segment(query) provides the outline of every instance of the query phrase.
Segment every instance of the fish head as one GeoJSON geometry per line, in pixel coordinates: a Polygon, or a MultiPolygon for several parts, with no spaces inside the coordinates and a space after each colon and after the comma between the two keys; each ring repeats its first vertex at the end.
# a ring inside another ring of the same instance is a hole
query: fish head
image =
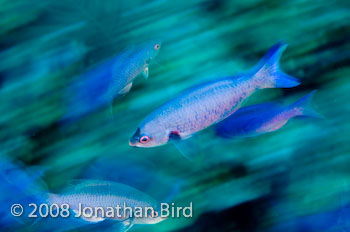
{"type": "Polygon", "coordinates": [[[131,138],[129,142],[130,147],[131,146],[140,147],[154,147],[163,145],[167,143],[169,139],[168,135],[167,135],[166,131],[160,130],[157,129],[157,127],[147,126],[145,127],[139,127],[131,138]]]}
{"type": "Polygon", "coordinates": [[[146,42],[143,46],[143,50],[146,56],[146,60],[148,64],[152,62],[158,54],[162,44],[162,41],[158,39],[157,40],[153,40],[146,42]]]}

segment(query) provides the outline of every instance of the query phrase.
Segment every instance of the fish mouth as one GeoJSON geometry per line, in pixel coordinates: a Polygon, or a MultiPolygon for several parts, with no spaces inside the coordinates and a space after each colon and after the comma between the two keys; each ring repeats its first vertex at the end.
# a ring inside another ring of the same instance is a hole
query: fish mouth
{"type": "Polygon", "coordinates": [[[138,138],[132,137],[129,141],[129,145],[133,147],[137,147],[138,138]]]}
{"type": "Polygon", "coordinates": [[[129,140],[129,145],[132,146],[136,146],[136,144],[130,141],[129,140]]]}
{"type": "Polygon", "coordinates": [[[138,147],[136,142],[132,140],[129,141],[129,146],[134,147],[138,148],[136,147],[138,147]]]}

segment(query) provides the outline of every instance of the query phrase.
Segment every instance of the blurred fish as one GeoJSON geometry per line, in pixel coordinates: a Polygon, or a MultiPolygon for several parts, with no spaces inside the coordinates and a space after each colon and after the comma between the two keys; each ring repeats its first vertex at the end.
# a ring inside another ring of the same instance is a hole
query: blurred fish
{"type": "Polygon", "coordinates": [[[142,74],[147,80],[148,74],[149,66],[158,53],[161,46],[161,41],[154,41],[146,42],[138,46],[133,46],[126,49],[118,56],[98,64],[83,75],[68,89],[66,94],[68,106],[67,114],[64,116],[63,120],[74,119],[84,115],[105,105],[111,104],[113,100],[116,96],[125,94],[129,92],[136,77],[142,74]]]}
{"type": "Polygon", "coordinates": [[[291,119],[298,116],[315,117],[320,118],[321,116],[311,108],[310,101],[311,103],[312,98],[316,91],[313,91],[292,104],[285,106],[273,103],[266,103],[249,106],[240,109],[235,113],[226,119],[217,124],[215,129],[218,136],[226,138],[237,137],[251,137],[260,135],[266,133],[275,131],[281,128],[291,119]]]}
{"type": "Polygon", "coordinates": [[[30,212],[29,203],[38,203],[45,199],[41,197],[45,186],[42,181],[42,176],[45,170],[38,167],[34,168],[29,168],[17,161],[4,157],[0,157],[0,190],[0,202],[1,206],[0,211],[0,228],[5,230],[8,227],[13,229],[24,224],[34,223],[32,219],[25,216],[21,217],[15,217],[10,214],[10,209],[13,204],[21,204],[24,208],[24,212],[30,212]]]}
{"type": "MultiPolygon", "coordinates": [[[[123,207],[125,205],[132,208],[139,207],[145,208],[146,207],[152,207],[155,211],[160,212],[158,202],[148,195],[132,187],[122,184],[110,181],[96,180],[78,180],[73,182],[72,186],[62,194],[48,194],[48,198],[47,202],[51,204],[55,203],[60,205],[65,203],[69,205],[74,212],[79,215],[79,208],[80,210],[79,202],[84,207],[101,207],[107,212],[108,207],[113,207],[114,210],[117,205],[123,207]]],[[[159,212],[157,217],[153,217],[148,214],[147,217],[132,217],[132,215],[125,215],[121,209],[120,213],[122,217],[118,217],[116,213],[114,218],[108,217],[102,217],[105,216],[100,214],[92,217],[85,217],[82,215],[82,219],[92,223],[95,223],[103,221],[107,219],[115,220],[124,224],[125,226],[125,231],[131,228],[135,224],[155,224],[165,219],[160,216],[159,212]]]]}
{"type": "Polygon", "coordinates": [[[181,95],[169,101],[147,116],[141,123],[129,142],[131,146],[144,147],[153,147],[163,145],[170,141],[176,141],[190,137],[195,133],[208,127],[226,118],[235,112],[247,98],[257,90],[265,88],[287,88],[299,85],[299,81],[296,78],[289,76],[281,71],[279,67],[279,60],[287,45],[282,43],[278,43],[269,50],[268,52],[254,68],[248,72],[237,76],[229,77],[205,83],[188,90],[181,95]]]}

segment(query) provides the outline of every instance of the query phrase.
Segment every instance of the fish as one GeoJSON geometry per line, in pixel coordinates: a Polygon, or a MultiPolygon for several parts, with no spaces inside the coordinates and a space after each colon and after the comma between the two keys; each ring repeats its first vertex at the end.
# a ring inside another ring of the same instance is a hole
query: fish
{"type": "Polygon", "coordinates": [[[61,121],[68,121],[76,119],[102,107],[107,105],[112,104],[114,98],[118,96],[127,94],[131,89],[133,82],[137,77],[142,75],[147,80],[149,73],[149,66],[153,61],[159,52],[162,43],[160,39],[143,43],[137,46],[131,46],[125,49],[117,56],[107,60],[93,67],[81,76],[66,89],[65,98],[64,102],[67,106],[67,112],[63,117],[61,121]]]}
{"type": "Polygon", "coordinates": [[[204,129],[225,119],[237,111],[247,98],[259,89],[270,88],[290,88],[299,85],[300,81],[296,78],[286,74],[279,68],[279,60],[283,52],[286,48],[287,44],[280,42],[270,48],[270,49],[264,57],[260,60],[256,66],[247,72],[238,75],[221,78],[217,80],[207,82],[191,88],[183,93],[167,102],[151,113],[141,122],[136,131],[129,141],[129,146],[144,147],[154,147],[164,145],[171,141],[180,141],[189,138],[194,134],[204,129]]]}
{"type": "Polygon", "coordinates": [[[91,223],[96,223],[101,222],[107,219],[116,221],[125,224],[125,231],[130,229],[135,224],[156,224],[166,219],[165,217],[161,217],[158,202],[150,196],[144,193],[139,190],[127,185],[115,182],[103,180],[75,180],[71,182],[70,187],[60,194],[49,193],[47,197],[47,204],[56,204],[60,205],[64,204],[68,204],[71,210],[80,218],[91,223]],[[84,215],[79,216],[82,207],[102,207],[106,211],[109,209],[106,207],[113,207],[114,210],[117,205],[123,208],[125,202],[125,205],[134,209],[136,207],[142,207],[143,210],[146,207],[151,207],[158,213],[152,216],[149,213],[146,218],[144,214],[142,217],[133,217],[133,215],[126,214],[124,215],[123,210],[120,211],[120,215],[114,214],[115,217],[111,217],[104,215],[95,215],[92,217],[84,217],[84,215]]]}
{"type": "Polygon", "coordinates": [[[314,90],[297,101],[287,106],[274,103],[265,103],[253,105],[241,108],[235,113],[219,123],[215,127],[216,136],[217,135],[224,138],[241,137],[252,137],[281,129],[292,118],[300,116],[307,117],[322,118],[322,116],[311,108],[311,101],[317,90],[314,90]]]}

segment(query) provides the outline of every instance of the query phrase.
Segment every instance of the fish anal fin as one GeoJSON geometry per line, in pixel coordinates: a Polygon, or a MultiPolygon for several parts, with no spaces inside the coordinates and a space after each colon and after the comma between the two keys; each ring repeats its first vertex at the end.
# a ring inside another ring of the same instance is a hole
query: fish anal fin
{"type": "MultiPolygon", "coordinates": [[[[78,217],[85,221],[92,223],[96,223],[104,221],[105,219],[101,217],[94,216],[88,217],[83,216],[85,215],[81,215],[78,217]]],[[[76,214],[80,213],[77,210],[74,210],[72,211],[76,214]]]]}
{"type": "Polygon", "coordinates": [[[133,225],[132,221],[134,220],[130,218],[127,219],[123,221],[122,222],[123,228],[123,232],[128,232],[126,231],[130,230],[133,225]]]}
{"type": "Polygon", "coordinates": [[[131,82],[122,89],[117,93],[121,95],[128,93],[131,89],[133,83],[131,82]]]}
{"type": "Polygon", "coordinates": [[[144,70],[143,69],[142,75],[145,79],[146,81],[148,79],[149,71],[148,65],[144,70]]]}

